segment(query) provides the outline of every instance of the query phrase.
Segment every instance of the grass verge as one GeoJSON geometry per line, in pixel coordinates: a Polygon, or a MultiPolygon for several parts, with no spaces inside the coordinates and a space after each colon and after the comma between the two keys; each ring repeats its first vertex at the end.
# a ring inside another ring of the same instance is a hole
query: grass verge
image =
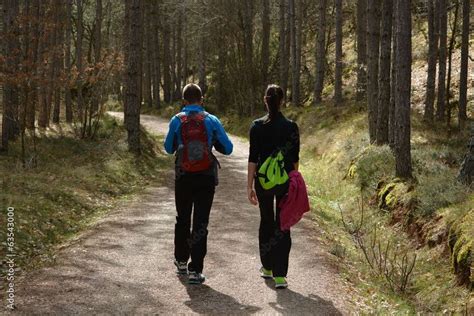
{"type": "MultiPolygon", "coordinates": [[[[73,128],[67,125],[55,126],[37,135],[36,142],[37,152],[35,156],[38,165],[33,168],[29,162],[25,169],[21,162],[21,147],[19,141],[12,143],[10,154],[0,156],[0,173],[2,174],[0,200],[2,207],[2,215],[0,219],[0,239],[5,242],[6,236],[6,208],[12,206],[15,210],[15,246],[17,270],[34,268],[54,259],[54,247],[74,236],[116,205],[117,201],[138,192],[150,183],[158,181],[160,173],[169,160],[161,150],[162,139],[143,130],[142,135],[143,154],[138,158],[128,152],[126,140],[126,131],[114,118],[106,117],[101,124],[96,140],[86,140],[76,137],[73,128]]],[[[6,243],[1,243],[1,258],[5,259],[6,243]]],[[[6,270],[6,263],[4,259],[1,263],[2,277],[6,270]]],[[[27,161],[32,162],[32,150],[27,150],[27,161]]],[[[29,144],[32,138],[27,138],[29,144]]]]}

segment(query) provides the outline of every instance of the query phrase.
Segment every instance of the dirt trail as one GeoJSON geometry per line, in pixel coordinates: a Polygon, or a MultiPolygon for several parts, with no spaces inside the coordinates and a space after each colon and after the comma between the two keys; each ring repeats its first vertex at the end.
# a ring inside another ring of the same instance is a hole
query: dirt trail
{"type": "MultiPolygon", "coordinates": [[[[16,300],[17,312],[24,314],[178,314],[200,313],[207,314],[286,314],[337,315],[350,313],[350,308],[347,302],[350,297],[328,258],[328,254],[321,249],[315,236],[317,231],[308,216],[292,230],[293,246],[290,256],[289,286],[287,290],[275,291],[271,281],[266,282],[258,276],[259,261],[257,240],[259,213],[257,208],[248,204],[246,197],[246,167],[248,144],[234,137],[234,153],[229,157],[219,156],[222,168],[210,220],[208,248],[204,271],[207,277],[206,283],[201,286],[186,285],[186,278],[176,276],[173,262],[173,247],[175,212],[172,173],[167,174],[166,186],[149,188],[134,201],[125,202],[87,231],[75,242],[59,252],[56,265],[31,272],[17,286],[16,300]]],[[[157,117],[142,115],[142,124],[153,133],[164,134],[167,130],[168,122],[157,117]]],[[[121,113],[111,113],[120,118],[121,113]]]]}

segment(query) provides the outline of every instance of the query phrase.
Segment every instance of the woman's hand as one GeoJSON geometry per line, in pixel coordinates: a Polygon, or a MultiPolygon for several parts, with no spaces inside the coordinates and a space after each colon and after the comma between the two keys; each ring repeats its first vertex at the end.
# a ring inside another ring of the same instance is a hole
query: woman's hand
{"type": "Polygon", "coordinates": [[[256,191],[252,188],[248,188],[247,190],[249,202],[253,205],[258,205],[258,199],[256,193],[256,191]]]}

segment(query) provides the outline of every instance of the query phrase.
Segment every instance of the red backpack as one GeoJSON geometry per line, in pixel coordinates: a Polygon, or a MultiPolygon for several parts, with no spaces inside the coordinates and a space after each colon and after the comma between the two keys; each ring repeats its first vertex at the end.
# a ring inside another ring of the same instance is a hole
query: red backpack
{"type": "Polygon", "coordinates": [[[206,128],[204,121],[208,114],[207,112],[192,112],[188,115],[184,113],[177,114],[181,122],[181,127],[182,147],[178,161],[178,164],[181,169],[186,172],[199,172],[211,168],[212,164],[212,155],[208,143],[208,138],[206,128]]]}

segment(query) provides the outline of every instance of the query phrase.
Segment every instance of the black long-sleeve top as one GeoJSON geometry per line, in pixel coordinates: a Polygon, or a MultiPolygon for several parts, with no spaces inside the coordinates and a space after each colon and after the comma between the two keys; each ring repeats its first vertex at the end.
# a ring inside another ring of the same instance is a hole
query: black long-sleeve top
{"type": "Polygon", "coordinates": [[[267,115],[254,121],[250,129],[250,139],[249,162],[257,163],[258,167],[271,155],[278,150],[281,150],[285,159],[285,169],[288,173],[294,169],[294,164],[299,161],[300,141],[298,125],[294,122],[288,119],[280,112],[270,121],[267,115]]]}

